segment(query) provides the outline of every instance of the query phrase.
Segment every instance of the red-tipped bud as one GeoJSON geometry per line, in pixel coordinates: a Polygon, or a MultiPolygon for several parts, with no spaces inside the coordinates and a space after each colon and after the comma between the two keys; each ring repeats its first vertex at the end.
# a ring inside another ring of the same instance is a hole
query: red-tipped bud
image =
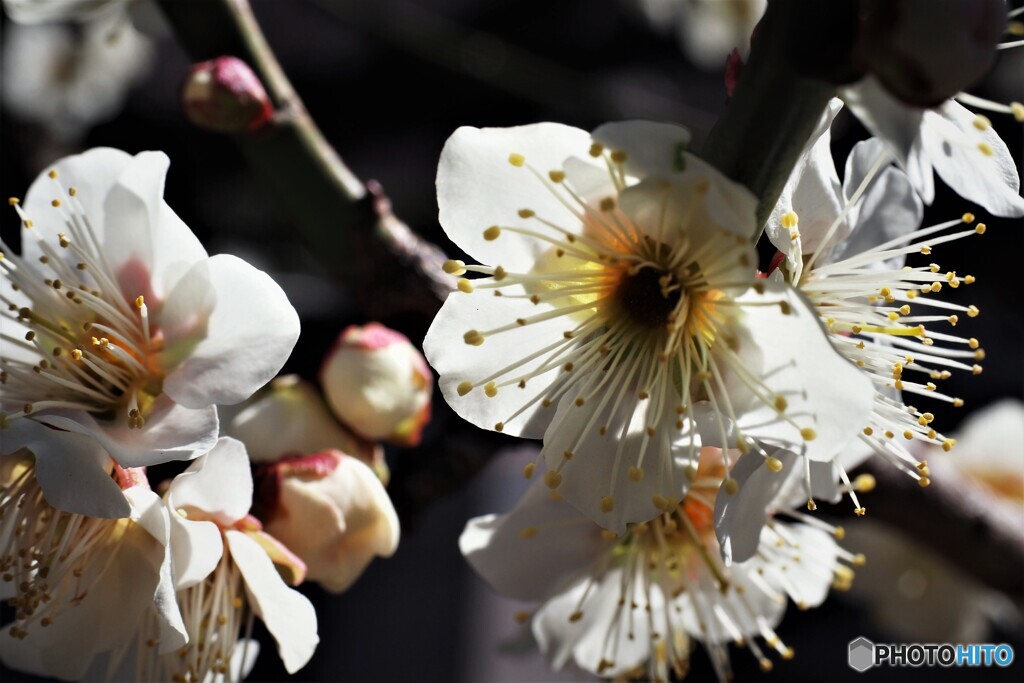
{"type": "Polygon", "coordinates": [[[182,91],[182,104],[187,117],[195,125],[208,130],[224,133],[239,133],[256,131],[268,123],[273,116],[273,106],[260,80],[245,62],[235,57],[227,56],[193,65],[182,91]]]}
{"type": "Polygon", "coordinates": [[[409,446],[418,444],[422,429],[430,418],[430,403],[433,380],[425,359],[404,335],[377,323],[371,323],[363,327],[351,326],[342,333],[322,366],[320,378],[327,401],[337,417],[352,429],[366,438],[409,446]]]}

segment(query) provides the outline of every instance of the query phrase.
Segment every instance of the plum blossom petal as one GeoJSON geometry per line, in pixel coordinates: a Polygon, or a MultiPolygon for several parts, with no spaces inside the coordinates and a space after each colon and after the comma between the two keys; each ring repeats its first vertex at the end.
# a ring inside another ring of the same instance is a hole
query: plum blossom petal
{"type": "Polygon", "coordinates": [[[318,643],[316,612],[307,598],[284,583],[267,554],[256,542],[241,532],[228,530],[224,533],[233,559],[244,578],[246,591],[254,611],[264,622],[277,643],[279,653],[286,669],[291,674],[299,670],[309,661],[318,643]]]}
{"type": "Polygon", "coordinates": [[[626,159],[623,165],[627,174],[640,178],[651,176],[662,176],[685,170],[688,159],[683,154],[687,149],[691,139],[691,134],[687,129],[674,124],[640,120],[604,124],[593,130],[592,139],[609,149],[618,150],[626,154],[626,159]]]}
{"type": "Polygon", "coordinates": [[[221,437],[213,449],[194,460],[187,470],[174,479],[168,493],[169,504],[175,509],[180,509],[201,511],[206,518],[224,527],[230,527],[245,516],[252,505],[253,487],[245,446],[240,442],[229,437],[221,437]]]}
{"type": "Polygon", "coordinates": [[[29,449],[35,457],[34,468],[36,477],[48,503],[58,509],[82,515],[106,518],[126,518],[131,510],[131,505],[111,475],[113,464],[109,456],[92,439],[78,434],[52,429],[32,421],[18,420],[3,430],[3,453],[8,456],[21,448],[29,449]]]}
{"type": "Polygon", "coordinates": [[[578,223],[572,213],[539,183],[532,187],[523,185],[517,168],[509,163],[510,154],[518,155],[543,174],[560,168],[567,157],[587,151],[591,137],[582,130],[554,123],[541,123],[505,129],[461,127],[449,138],[442,152],[437,177],[439,220],[449,238],[468,254],[482,263],[499,264],[510,270],[527,270],[541,253],[542,245],[531,239],[514,235],[501,242],[488,241],[483,234],[488,227],[509,225],[519,223],[519,211],[527,208],[554,221],[578,223]],[[495,191],[501,187],[517,191],[495,191]]]}
{"type": "Polygon", "coordinates": [[[216,296],[216,305],[207,321],[207,335],[183,361],[166,377],[164,391],[185,406],[196,407],[210,403],[233,404],[242,401],[277,374],[294,346],[299,334],[299,319],[283,291],[268,275],[233,256],[219,255],[208,259],[210,282],[216,296]]]}

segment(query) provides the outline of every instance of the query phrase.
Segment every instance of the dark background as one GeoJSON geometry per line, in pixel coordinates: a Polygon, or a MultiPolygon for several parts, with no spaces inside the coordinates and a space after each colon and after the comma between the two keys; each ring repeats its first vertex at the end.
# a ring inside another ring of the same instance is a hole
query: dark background
{"type": "MultiPolygon", "coordinates": [[[[359,178],[381,180],[401,218],[455,256],[437,225],[433,179],[443,142],[459,125],[502,126],[554,120],[588,129],[611,119],[646,118],[675,121],[691,128],[697,146],[726,102],[722,72],[707,73],[687,64],[675,36],[655,33],[628,2],[501,0],[374,0],[253,0],[255,10],[273,48],[324,133],[359,178]]],[[[493,646],[471,640],[482,585],[459,556],[456,539],[469,516],[495,510],[487,495],[502,483],[473,484],[475,471],[512,439],[471,433],[437,396],[432,423],[420,448],[388,451],[393,477],[391,492],[403,521],[403,539],[395,558],[376,561],[351,591],[334,597],[308,584],[302,589],[318,607],[321,644],[311,663],[292,680],[456,681],[466,679],[470,649],[493,646]],[[451,434],[466,434],[462,449],[452,449],[451,434]]],[[[231,139],[189,126],[178,108],[178,92],[189,62],[168,33],[159,38],[154,66],[116,119],[97,125],[75,149],[107,144],[131,152],[162,148],[172,159],[165,199],[213,252],[232,252],[274,273],[302,315],[303,333],[286,370],[313,379],[324,353],[343,326],[377,317],[419,343],[431,319],[421,312],[386,310],[367,317],[351,304],[353,293],[335,285],[287,216],[250,173],[231,139]]],[[[990,226],[987,234],[938,249],[933,257],[947,269],[978,276],[975,286],[960,289],[955,300],[980,306],[983,315],[960,325],[982,341],[988,357],[983,377],[955,375],[944,386],[968,403],[964,410],[928,405],[944,431],[952,432],[963,415],[999,398],[1022,394],[1021,221],[996,220],[942,188],[926,214],[925,225],[973,211],[990,226]]],[[[877,670],[859,675],[846,667],[846,643],[860,635],[883,642],[890,636],[853,603],[834,597],[810,612],[790,610],[778,631],[798,655],[765,677],[747,652],[733,651],[737,680],[812,681],[910,680],[935,681],[1010,680],[1011,672],[991,670],[877,670]]],[[[34,177],[57,152],[41,128],[5,114],[0,122],[0,187],[5,195],[22,195],[34,177]]],[[[846,115],[836,127],[834,152],[840,172],[849,148],[866,133],[846,115]]],[[[280,680],[287,677],[263,632],[264,649],[250,680],[280,680]]],[[[1021,127],[1008,116],[992,115],[993,121],[1018,162],[1024,150],[1021,127]]],[[[694,653],[692,680],[714,679],[709,663],[700,648],[694,653]]],[[[1024,638],[1019,630],[995,631],[990,642],[1010,642],[1024,658],[1024,638]]],[[[1018,59],[1008,79],[1019,87],[1013,99],[1024,100],[1024,68],[1018,59]]],[[[17,231],[13,210],[0,221],[6,236],[17,231]]],[[[24,675],[0,668],[2,681],[24,680],[24,675]]],[[[849,514],[845,504],[833,513],[849,514]]]]}

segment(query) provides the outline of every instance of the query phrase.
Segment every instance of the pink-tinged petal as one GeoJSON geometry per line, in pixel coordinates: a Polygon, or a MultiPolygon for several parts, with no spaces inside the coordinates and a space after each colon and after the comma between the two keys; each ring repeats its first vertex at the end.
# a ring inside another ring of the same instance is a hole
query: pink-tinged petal
{"type": "Polygon", "coordinates": [[[103,255],[111,267],[125,297],[131,300],[141,294],[153,301],[160,301],[167,295],[169,288],[193,263],[205,259],[206,253],[196,237],[167,206],[163,199],[165,177],[170,163],[168,158],[163,152],[142,152],[134,157],[122,171],[108,193],[104,205],[106,234],[103,244],[103,255]],[[173,276],[165,279],[163,273],[168,270],[173,272],[173,276]]]}
{"type": "Polygon", "coordinates": [[[125,490],[124,495],[131,505],[131,519],[144,528],[162,547],[162,558],[159,565],[159,577],[153,596],[153,605],[159,621],[158,638],[160,654],[176,651],[188,642],[188,636],[176,598],[174,579],[172,571],[171,534],[168,512],[161,498],[147,487],[135,486],[125,490]]]}
{"type": "Polygon", "coordinates": [[[199,457],[182,473],[173,480],[168,493],[169,504],[173,510],[181,509],[201,511],[204,518],[213,520],[222,527],[230,527],[247,515],[252,504],[253,486],[249,462],[244,444],[229,437],[221,437],[209,452],[199,457]]]}
{"type": "Polygon", "coordinates": [[[925,113],[922,137],[925,152],[939,177],[961,197],[981,205],[992,214],[1004,217],[1024,217],[1024,199],[1020,195],[1020,181],[1016,162],[1003,141],[991,126],[980,132],[975,126],[976,115],[955,101],[948,101],[939,108],[925,113]]]}
{"type": "Polygon", "coordinates": [[[739,487],[730,494],[730,487],[723,484],[716,497],[714,509],[715,529],[723,558],[727,564],[745,561],[754,555],[760,543],[761,532],[779,492],[793,475],[802,476],[798,470],[800,462],[796,455],[786,450],[770,448],[765,450],[782,464],[782,469],[776,473],[768,465],[768,460],[758,453],[750,451],[738,458],[729,476],[739,487]]]}
{"type": "Polygon", "coordinates": [[[614,542],[603,537],[600,528],[565,502],[553,499],[550,491],[539,479],[530,488],[514,509],[507,514],[478,517],[469,521],[459,539],[460,550],[477,573],[499,593],[515,599],[538,600],[547,596],[571,577],[597,560],[614,542]]]}
{"type": "MultiPolygon", "coordinates": [[[[105,242],[105,199],[124,169],[130,164],[133,157],[123,151],[99,146],[80,154],[66,157],[44,170],[31,185],[23,203],[24,209],[34,224],[33,229],[40,238],[52,244],[56,242],[58,233],[67,231],[62,214],[50,204],[56,199],[66,204],[68,197],[61,194],[61,186],[65,194],[72,186],[77,190],[71,206],[79,206],[88,218],[92,230],[101,245],[105,242]],[[49,178],[49,170],[57,170],[57,179],[49,178]]],[[[34,262],[43,254],[35,239],[23,239],[23,254],[27,260],[34,262]]]]}
{"type": "Polygon", "coordinates": [[[795,289],[778,283],[765,282],[763,295],[752,289],[736,299],[743,305],[745,317],[740,323],[745,329],[738,353],[754,376],[760,378],[768,395],[783,398],[786,404],[785,413],[789,420],[780,418],[775,405],[756,398],[744,401],[737,395],[732,405],[738,414],[738,425],[747,436],[769,444],[790,449],[813,460],[829,461],[849,443],[864,426],[874,404],[875,392],[869,377],[836,351],[827,337],[815,312],[795,289]],[[764,305],[770,302],[779,302],[785,305],[764,305]]]}
{"type": "Polygon", "coordinates": [[[602,144],[606,150],[624,152],[626,156],[623,166],[627,174],[638,178],[667,175],[685,170],[687,161],[683,154],[687,149],[691,139],[690,131],[678,125],[642,120],[635,120],[603,124],[593,131],[592,136],[595,141],[602,144]]]}
{"type": "Polygon", "coordinates": [[[517,214],[521,209],[531,209],[538,216],[555,223],[572,232],[580,232],[581,223],[546,185],[548,172],[561,169],[566,158],[586,156],[591,144],[591,136],[582,130],[554,123],[540,123],[512,128],[484,128],[461,127],[448,139],[442,152],[437,175],[437,187],[440,224],[452,241],[473,258],[486,265],[501,265],[510,271],[524,271],[529,269],[545,247],[539,240],[506,232],[494,241],[487,241],[482,234],[491,226],[520,226],[527,222],[517,214]],[[508,161],[513,153],[526,159],[523,166],[517,167],[508,161]],[[529,168],[536,169],[543,179],[534,177],[529,168]]]}
{"type": "Polygon", "coordinates": [[[164,391],[183,405],[197,407],[213,404],[235,404],[245,399],[275,376],[288,358],[299,334],[299,318],[283,291],[267,274],[233,256],[217,255],[208,260],[210,283],[216,294],[216,305],[207,321],[206,335],[191,352],[165,379],[164,391]]]}
{"type": "Polygon", "coordinates": [[[298,586],[307,578],[307,567],[300,557],[294,553],[280,541],[262,530],[242,530],[267,553],[279,574],[288,585],[298,586]]]}
{"type": "Polygon", "coordinates": [[[186,408],[173,402],[165,395],[160,395],[145,414],[146,423],[140,429],[129,429],[126,414],[122,420],[99,421],[84,411],[62,410],[47,411],[34,418],[39,422],[72,432],[92,436],[123,467],[143,467],[175,460],[189,460],[210,449],[216,442],[218,423],[216,408],[212,406],[196,410],[186,408]]]}
{"type": "MultiPolygon", "coordinates": [[[[688,468],[697,466],[701,445],[697,428],[685,419],[682,429],[677,429],[679,398],[672,389],[656,415],[656,398],[639,399],[640,384],[620,369],[617,378],[607,377],[605,389],[582,406],[576,401],[584,389],[570,390],[562,398],[544,440],[543,454],[551,477],[557,471],[557,492],[572,506],[601,526],[619,534],[625,533],[627,524],[648,521],[664,511],[653,502],[658,496],[669,502],[681,500],[689,483],[685,473],[688,468]],[[633,467],[644,471],[639,479],[630,476],[633,467]],[[656,429],[652,437],[647,430],[652,426],[656,429]]],[[[588,374],[576,380],[581,388],[600,380],[596,375],[588,374]]]]}
{"type": "Polygon", "coordinates": [[[312,656],[319,641],[316,612],[309,600],[300,593],[288,587],[281,578],[269,557],[259,544],[241,532],[228,530],[225,534],[232,559],[242,574],[252,609],[261,618],[278,645],[278,652],[289,675],[302,668],[312,656]]]}
{"type": "Polygon", "coordinates": [[[92,439],[84,435],[53,429],[28,419],[13,420],[2,432],[3,453],[8,455],[24,447],[35,455],[35,476],[48,503],[57,509],[93,517],[114,518],[128,517],[131,508],[120,488],[111,476],[113,464],[108,454],[92,439]]]}
{"type": "Polygon", "coordinates": [[[172,507],[169,513],[171,536],[172,565],[176,591],[187,589],[201,582],[215,570],[224,552],[221,531],[215,523],[208,521],[190,521],[181,514],[188,512],[183,508],[179,509],[172,507]]]}
{"type": "MultiPolygon", "coordinates": [[[[553,408],[543,408],[541,400],[535,402],[513,421],[508,419],[518,410],[544,391],[559,372],[557,367],[531,378],[522,389],[514,384],[499,388],[495,396],[487,397],[482,385],[460,396],[459,389],[466,382],[475,384],[516,361],[534,355],[538,356],[522,364],[507,377],[519,377],[545,365],[551,352],[541,353],[545,348],[563,338],[563,333],[574,328],[579,323],[563,318],[553,318],[514,328],[486,338],[482,345],[472,346],[465,343],[463,335],[470,330],[486,331],[513,323],[518,318],[528,318],[553,310],[546,304],[533,305],[528,298],[515,298],[511,295],[526,293],[518,287],[508,287],[505,292],[510,296],[495,298],[483,290],[468,294],[457,291],[450,294],[428,330],[424,343],[426,357],[440,377],[440,387],[445,399],[462,418],[481,428],[494,430],[497,422],[504,422],[504,433],[527,438],[541,438],[554,412],[553,408]]],[[[492,282],[491,277],[475,281],[481,284],[492,282]]]]}

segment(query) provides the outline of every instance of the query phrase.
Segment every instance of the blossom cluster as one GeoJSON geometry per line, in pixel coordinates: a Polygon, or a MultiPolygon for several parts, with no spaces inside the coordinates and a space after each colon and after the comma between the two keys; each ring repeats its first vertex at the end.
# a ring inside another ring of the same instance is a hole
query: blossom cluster
{"type": "Polygon", "coordinates": [[[60,160],[34,182],[24,200],[9,200],[20,220],[22,249],[1,245],[3,348],[0,358],[2,465],[0,469],[0,594],[15,610],[0,639],[0,658],[8,667],[67,680],[106,679],[201,681],[216,677],[240,680],[253,665],[259,647],[249,636],[254,618],[263,620],[289,673],[306,665],[318,644],[316,612],[309,600],[293,588],[308,578],[337,593],[350,587],[374,557],[394,554],[399,538],[398,518],[378,473],[385,472],[379,439],[413,443],[430,413],[424,362],[405,338],[377,324],[346,330],[326,362],[323,384],[334,413],[312,385],[281,377],[260,395],[255,393],[281,370],[299,336],[299,318],[281,288],[266,274],[232,255],[210,255],[162,197],[169,158],[158,152],[131,154],[102,147],[60,160]],[[172,480],[151,482],[146,468],[181,462],[172,480]],[[345,426],[353,411],[363,416],[362,437],[345,426]],[[375,392],[391,399],[393,406],[369,401],[375,392]]]}
{"type": "MultiPolygon", "coordinates": [[[[951,99],[928,111],[905,107],[870,76],[830,101],[769,217],[764,234],[777,255],[761,272],[750,238],[759,234],[754,196],[688,150],[689,132],[673,125],[641,121],[607,124],[590,133],[550,122],[507,129],[459,128],[444,147],[437,176],[439,219],[449,238],[477,263],[452,259],[444,269],[460,278],[423,342],[446,400],[463,418],[482,428],[542,441],[539,457],[523,471],[534,484],[512,512],[470,520],[461,539],[462,551],[479,574],[503,595],[541,603],[536,611],[519,613],[556,669],[568,663],[603,677],[665,680],[686,674],[694,642],[707,648],[719,679],[731,679],[727,644],[744,643],[765,671],[773,667],[770,655],[793,656],[776,631],[788,598],[803,610],[823,602],[830,586],[847,589],[863,557],[841,547],[845,531],[814,514],[820,502],[850,497],[857,517],[867,511],[857,494],[875,487],[870,474],[851,479],[848,471],[875,454],[927,487],[931,474],[923,453],[952,450],[956,440],[940,432],[927,401],[964,405],[940,386],[954,371],[980,375],[984,352],[976,338],[960,332],[980,310],[946,298],[942,290],[972,285],[975,277],[917,262],[946,243],[985,234],[986,225],[969,212],[933,226],[922,226],[923,207],[934,199],[933,169],[956,192],[998,217],[1024,216],[1017,167],[987,118],[951,99]],[[876,136],[854,145],[840,181],[830,146],[830,126],[845,106],[876,136]]],[[[997,111],[1016,109],[964,95],[963,101],[997,111]]]]}

